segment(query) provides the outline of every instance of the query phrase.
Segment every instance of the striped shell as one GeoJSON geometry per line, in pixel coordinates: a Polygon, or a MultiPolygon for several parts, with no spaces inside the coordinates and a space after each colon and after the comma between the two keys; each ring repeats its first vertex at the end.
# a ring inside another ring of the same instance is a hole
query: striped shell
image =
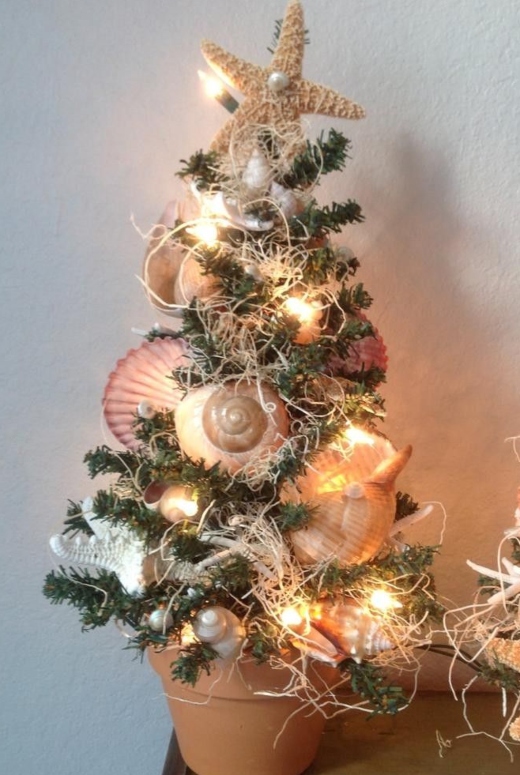
{"type": "Polygon", "coordinates": [[[225,470],[234,473],[249,464],[254,466],[255,462],[264,461],[281,446],[288,433],[288,419],[284,403],[276,392],[265,383],[245,382],[227,382],[224,386],[209,385],[193,390],[181,401],[174,414],[179,443],[184,453],[195,460],[203,459],[208,468],[219,462],[225,470]]]}
{"type": "Polygon", "coordinates": [[[340,600],[342,601],[329,601],[316,605],[311,614],[311,621],[314,627],[328,639],[340,652],[353,657],[356,661],[360,661],[366,656],[374,656],[382,651],[394,648],[394,644],[388,639],[375,618],[352,601],[340,600]]]}
{"type": "Polygon", "coordinates": [[[155,410],[173,410],[181,400],[182,394],[175,386],[171,378],[172,371],[188,363],[186,342],[179,339],[157,339],[152,342],[144,342],[139,348],[130,350],[124,358],[120,359],[110,375],[104,392],[103,403],[104,416],[108,426],[116,438],[128,448],[134,450],[138,449],[142,444],[135,438],[133,426],[138,407],[144,403],[155,410]]]}
{"type": "Polygon", "coordinates": [[[394,481],[407,462],[411,454],[411,446],[395,453],[388,441],[374,435],[374,445],[356,444],[351,455],[347,456],[344,450],[325,450],[296,482],[296,486],[285,486],[283,495],[284,500],[308,503],[316,510],[307,526],[291,535],[296,556],[304,565],[335,558],[343,565],[364,562],[375,555],[388,537],[389,530],[394,520],[396,503],[394,487],[394,481]]]}

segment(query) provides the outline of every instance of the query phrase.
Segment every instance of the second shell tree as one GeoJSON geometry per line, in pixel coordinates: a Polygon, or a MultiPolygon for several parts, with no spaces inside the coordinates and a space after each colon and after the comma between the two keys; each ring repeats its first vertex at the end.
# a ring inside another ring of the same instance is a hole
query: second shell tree
{"type": "Polygon", "coordinates": [[[315,196],[322,177],[344,169],[351,144],[337,128],[311,142],[306,138],[304,116],[324,113],[340,127],[364,117],[364,109],[354,101],[303,76],[302,65],[307,36],[300,0],[290,0],[263,65],[251,63],[206,40],[202,45],[207,80],[219,76],[207,111],[222,111],[223,126],[208,148],[179,163],[183,196],[169,204],[149,235],[141,281],[159,323],[113,367],[103,397],[104,416],[116,442],[98,447],[85,456],[90,475],[104,486],[71,502],[63,532],[50,540],[58,566],[46,578],[45,593],[52,602],[75,605],[86,630],[117,620],[138,650],[171,648],[173,680],[194,684],[220,660],[273,661],[295,654],[302,683],[307,665],[316,660],[333,666],[346,687],[345,704],[393,714],[407,703],[402,689],[385,679],[385,666],[414,669],[416,649],[429,643],[429,623],[440,613],[430,569],[435,549],[406,543],[406,527],[428,512],[398,489],[398,478],[410,459],[411,448],[400,440],[394,445],[378,428],[385,413],[381,391],[388,360],[382,337],[369,320],[370,295],[358,279],[359,262],[344,240],[364,220],[360,206],[352,198],[322,206],[315,196]]]}

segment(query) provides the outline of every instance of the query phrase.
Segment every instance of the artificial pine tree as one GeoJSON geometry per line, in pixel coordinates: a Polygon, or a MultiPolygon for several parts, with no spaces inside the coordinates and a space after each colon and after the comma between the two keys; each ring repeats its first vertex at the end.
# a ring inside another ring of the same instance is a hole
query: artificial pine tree
{"type": "MultiPolygon", "coordinates": [[[[359,261],[347,248],[335,246],[330,237],[363,222],[361,207],[353,200],[320,206],[314,195],[322,176],[345,168],[351,143],[335,128],[312,144],[305,139],[299,116],[310,112],[357,120],[365,114],[359,105],[301,77],[305,34],[300,0],[290,0],[284,20],[278,27],[270,64],[264,68],[245,62],[211,43],[203,43],[205,59],[245,96],[208,151],[195,152],[177,173],[186,185],[186,199],[169,207],[152,232],[143,270],[143,284],[154,308],[171,317],[153,328],[141,346],[129,352],[110,376],[104,398],[105,420],[125,449],[96,448],[85,456],[91,477],[108,476],[107,486],[81,502],[71,502],[62,535],[53,537],[50,545],[65,564],[48,575],[44,592],[53,603],[67,602],[78,609],[85,630],[116,620],[133,630],[136,650],[172,647],[172,676],[191,685],[218,660],[251,657],[261,664],[297,649],[307,658],[334,664],[354,691],[377,712],[395,712],[407,703],[401,690],[384,680],[384,664],[413,664],[413,649],[428,642],[428,621],[441,613],[430,569],[436,549],[403,544],[397,534],[421,514],[411,496],[395,491],[395,480],[411,454],[409,446],[397,451],[379,430],[385,411],[380,389],[388,362],[383,340],[366,315],[372,298],[357,277],[359,261]]],[[[230,94],[220,93],[217,98],[232,111],[236,107],[230,94]]]]}

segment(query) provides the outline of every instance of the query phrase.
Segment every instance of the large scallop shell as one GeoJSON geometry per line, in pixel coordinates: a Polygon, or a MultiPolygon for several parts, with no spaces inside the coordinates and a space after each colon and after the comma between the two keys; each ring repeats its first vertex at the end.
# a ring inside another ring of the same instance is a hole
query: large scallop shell
{"type": "Polygon", "coordinates": [[[179,339],[156,339],[152,342],[144,342],[139,348],[130,350],[125,357],[118,361],[115,369],[111,372],[104,392],[103,403],[104,415],[108,426],[116,438],[131,450],[139,449],[140,443],[134,436],[133,424],[140,404],[144,402],[156,410],[173,410],[181,400],[182,394],[175,386],[171,378],[171,374],[173,370],[189,363],[186,343],[179,339]]]}
{"type": "Polygon", "coordinates": [[[222,467],[233,474],[245,466],[267,458],[282,445],[288,433],[288,418],[284,403],[278,394],[265,383],[244,382],[229,382],[222,386],[208,385],[190,391],[177,407],[175,414],[176,429],[180,446],[184,453],[194,459],[203,459],[207,468],[219,462],[222,467]]]}
{"type": "Polygon", "coordinates": [[[335,558],[343,565],[363,562],[374,556],[384,543],[395,517],[395,500],[394,481],[412,454],[410,446],[397,453],[387,440],[373,435],[373,444],[355,444],[351,454],[347,455],[346,451],[331,449],[323,451],[307,470],[304,476],[297,479],[295,486],[285,486],[283,494],[285,500],[308,503],[315,508],[315,513],[306,527],[293,533],[292,538],[295,554],[303,564],[307,564],[335,558]]]}

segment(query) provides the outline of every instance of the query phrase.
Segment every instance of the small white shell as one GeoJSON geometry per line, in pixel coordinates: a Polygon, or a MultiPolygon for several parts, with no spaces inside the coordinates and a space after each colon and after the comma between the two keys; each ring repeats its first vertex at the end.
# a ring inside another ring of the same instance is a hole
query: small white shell
{"type": "Polygon", "coordinates": [[[173,617],[171,613],[165,609],[157,609],[151,613],[148,620],[148,624],[150,628],[157,632],[163,632],[173,626],[173,617]]]}
{"type": "Polygon", "coordinates": [[[182,394],[175,386],[171,377],[172,371],[188,363],[186,343],[179,339],[156,339],[152,342],[144,342],[139,348],[130,350],[125,357],[118,361],[115,369],[111,372],[104,392],[103,403],[104,416],[108,426],[116,438],[130,449],[137,450],[141,444],[134,436],[133,424],[139,406],[145,401],[156,410],[173,410],[181,400],[182,394]]]}
{"type": "Polygon", "coordinates": [[[295,486],[285,486],[283,495],[286,500],[297,502],[307,502],[316,508],[316,513],[306,527],[291,534],[296,557],[304,564],[335,558],[343,565],[364,562],[376,554],[386,540],[395,517],[395,503],[394,480],[410,458],[411,446],[396,453],[388,442],[374,435],[374,445],[356,444],[350,456],[339,450],[330,449],[322,452],[307,470],[306,474],[298,479],[295,486]],[[385,452],[383,462],[378,461],[385,452]]]}
{"type": "Polygon", "coordinates": [[[163,494],[168,487],[168,485],[164,482],[158,481],[154,481],[147,486],[143,492],[143,502],[146,507],[152,511],[158,511],[160,501],[163,494]]]}
{"type": "Polygon", "coordinates": [[[251,199],[255,199],[265,194],[269,187],[273,176],[273,171],[266,157],[259,149],[255,149],[252,154],[247,164],[242,176],[242,183],[245,189],[246,196],[251,199]]]}
{"type": "Polygon", "coordinates": [[[255,461],[263,460],[282,445],[288,433],[288,419],[284,402],[269,385],[245,382],[227,382],[224,386],[209,385],[193,390],[180,402],[175,413],[176,430],[180,446],[184,453],[195,460],[203,459],[207,468],[219,462],[225,470],[235,473],[248,464],[254,465],[255,461]]]}
{"type": "Polygon", "coordinates": [[[238,654],[245,636],[245,631],[239,619],[231,611],[219,606],[204,608],[198,612],[193,622],[193,631],[198,640],[210,644],[222,659],[238,654]]]}
{"type": "Polygon", "coordinates": [[[288,219],[295,215],[302,210],[302,205],[300,201],[291,190],[275,182],[273,182],[270,189],[272,197],[284,216],[288,219]]]}

